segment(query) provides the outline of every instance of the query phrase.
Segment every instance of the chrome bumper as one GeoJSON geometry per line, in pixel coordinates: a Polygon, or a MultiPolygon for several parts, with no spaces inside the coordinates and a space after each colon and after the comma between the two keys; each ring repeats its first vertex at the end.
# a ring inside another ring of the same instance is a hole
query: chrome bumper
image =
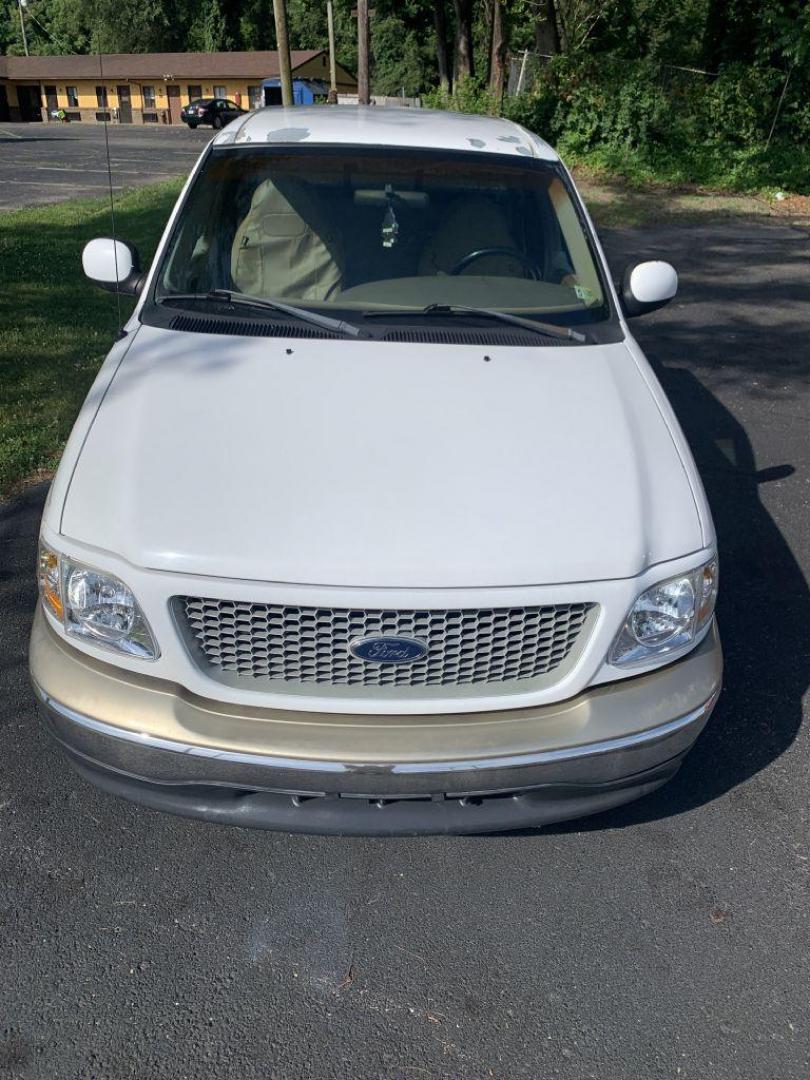
{"type": "Polygon", "coordinates": [[[363,759],[347,753],[346,733],[334,718],[310,731],[311,715],[233,708],[191,698],[181,689],[88,659],[63,643],[38,614],[32,635],[31,672],[48,728],[82,774],[108,790],[156,808],[208,819],[297,831],[375,833],[484,831],[575,817],[614,806],[651,791],[673,775],[707,721],[719,693],[723,662],[716,627],[689,657],[656,672],[600,687],[558,705],[463,717],[418,717],[406,731],[410,753],[392,756],[392,717],[366,718],[361,726],[366,746],[379,731],[379,758],[363,759]],[[303,754],[288,753],[297,722],[303,754]],[[277,747],[271,746],[275,722],[281,720],[277,747]],[[310,753],[314,738],[321,739],[322,755],[310,753]],[[234,734],[233,745],[222,744],[230,729],[234,734]],[[503,745],[492,743],[500,730],[503,745]],[[588,731],[603,737],[587,739],[588,731]]]}

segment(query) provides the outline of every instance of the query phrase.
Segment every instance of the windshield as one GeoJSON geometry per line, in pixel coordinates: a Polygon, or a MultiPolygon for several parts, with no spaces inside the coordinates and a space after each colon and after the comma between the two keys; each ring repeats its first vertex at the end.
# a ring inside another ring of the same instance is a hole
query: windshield
{"type": "Polygon", "coordinates": [[[595,259],[562,170],[553,163],[491,155],[355,148],[276,147],[215,149],[210,153],[181,211],[156,280],[156,299],[226,290],[324,311],[418,313],[428,305],[463,305],[488,308],[568,325],[604,320],[609,314],[595,259]]]}

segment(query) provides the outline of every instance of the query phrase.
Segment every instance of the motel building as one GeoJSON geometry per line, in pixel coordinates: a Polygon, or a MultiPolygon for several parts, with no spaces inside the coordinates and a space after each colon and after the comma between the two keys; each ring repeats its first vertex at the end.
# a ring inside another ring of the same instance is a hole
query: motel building
{"type": "MultiPolygon", "coordinates": [[[[278,52],[270,51],[220,53],[165,53],[0,57],[0,121],[55,122],[54,113],[63,109],[67,121],[96,123],[104,121],[125,124],[181,124],[180,109],[196,98],[215,97],[227,98],[246,110],[281,103],[278,52]]],[[[295,104],[309,104],[326,98],[329,88],[329,67],[327,50],[297,50],[290,53],[295,104]]],[[[356,78],[337,64],[337,87],[340,95],[357,93],[356,78]]]]}

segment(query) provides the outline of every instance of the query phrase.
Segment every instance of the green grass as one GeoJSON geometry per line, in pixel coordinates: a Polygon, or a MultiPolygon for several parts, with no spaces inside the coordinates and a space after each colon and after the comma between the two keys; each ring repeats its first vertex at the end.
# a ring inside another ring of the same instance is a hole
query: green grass
{"type": "MultiPolygon", "coordinates": [[[[117,298],[91,284],[82,273],[81,250],[92,237],[111,235],[109,200],[101,198],[0,213],[0,497],[10,492],[22,479],[54,466],[83,400],[99,366],[115,338],[118,326],[117,298]]],[[[116,234],[136,244],[147,266],[183,181],[177,179],[124,193],[116,199],[116,234]]],[[[133,306],[122,300],[122,314],[125,319],[133,306]]]]}

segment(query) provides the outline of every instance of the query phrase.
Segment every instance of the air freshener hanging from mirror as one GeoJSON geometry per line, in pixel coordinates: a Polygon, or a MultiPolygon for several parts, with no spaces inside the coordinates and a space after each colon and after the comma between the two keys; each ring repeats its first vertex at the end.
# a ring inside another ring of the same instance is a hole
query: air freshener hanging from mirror
{"type": "Polygon", "coordinates": [[[387,184],[385,191],[387,206],[383,219],[381,229],[382,247],[390,249],[397,243],[399,231],[399,224],[394,211],[394,205],[395,197],[391,185],[387,184]]]}

